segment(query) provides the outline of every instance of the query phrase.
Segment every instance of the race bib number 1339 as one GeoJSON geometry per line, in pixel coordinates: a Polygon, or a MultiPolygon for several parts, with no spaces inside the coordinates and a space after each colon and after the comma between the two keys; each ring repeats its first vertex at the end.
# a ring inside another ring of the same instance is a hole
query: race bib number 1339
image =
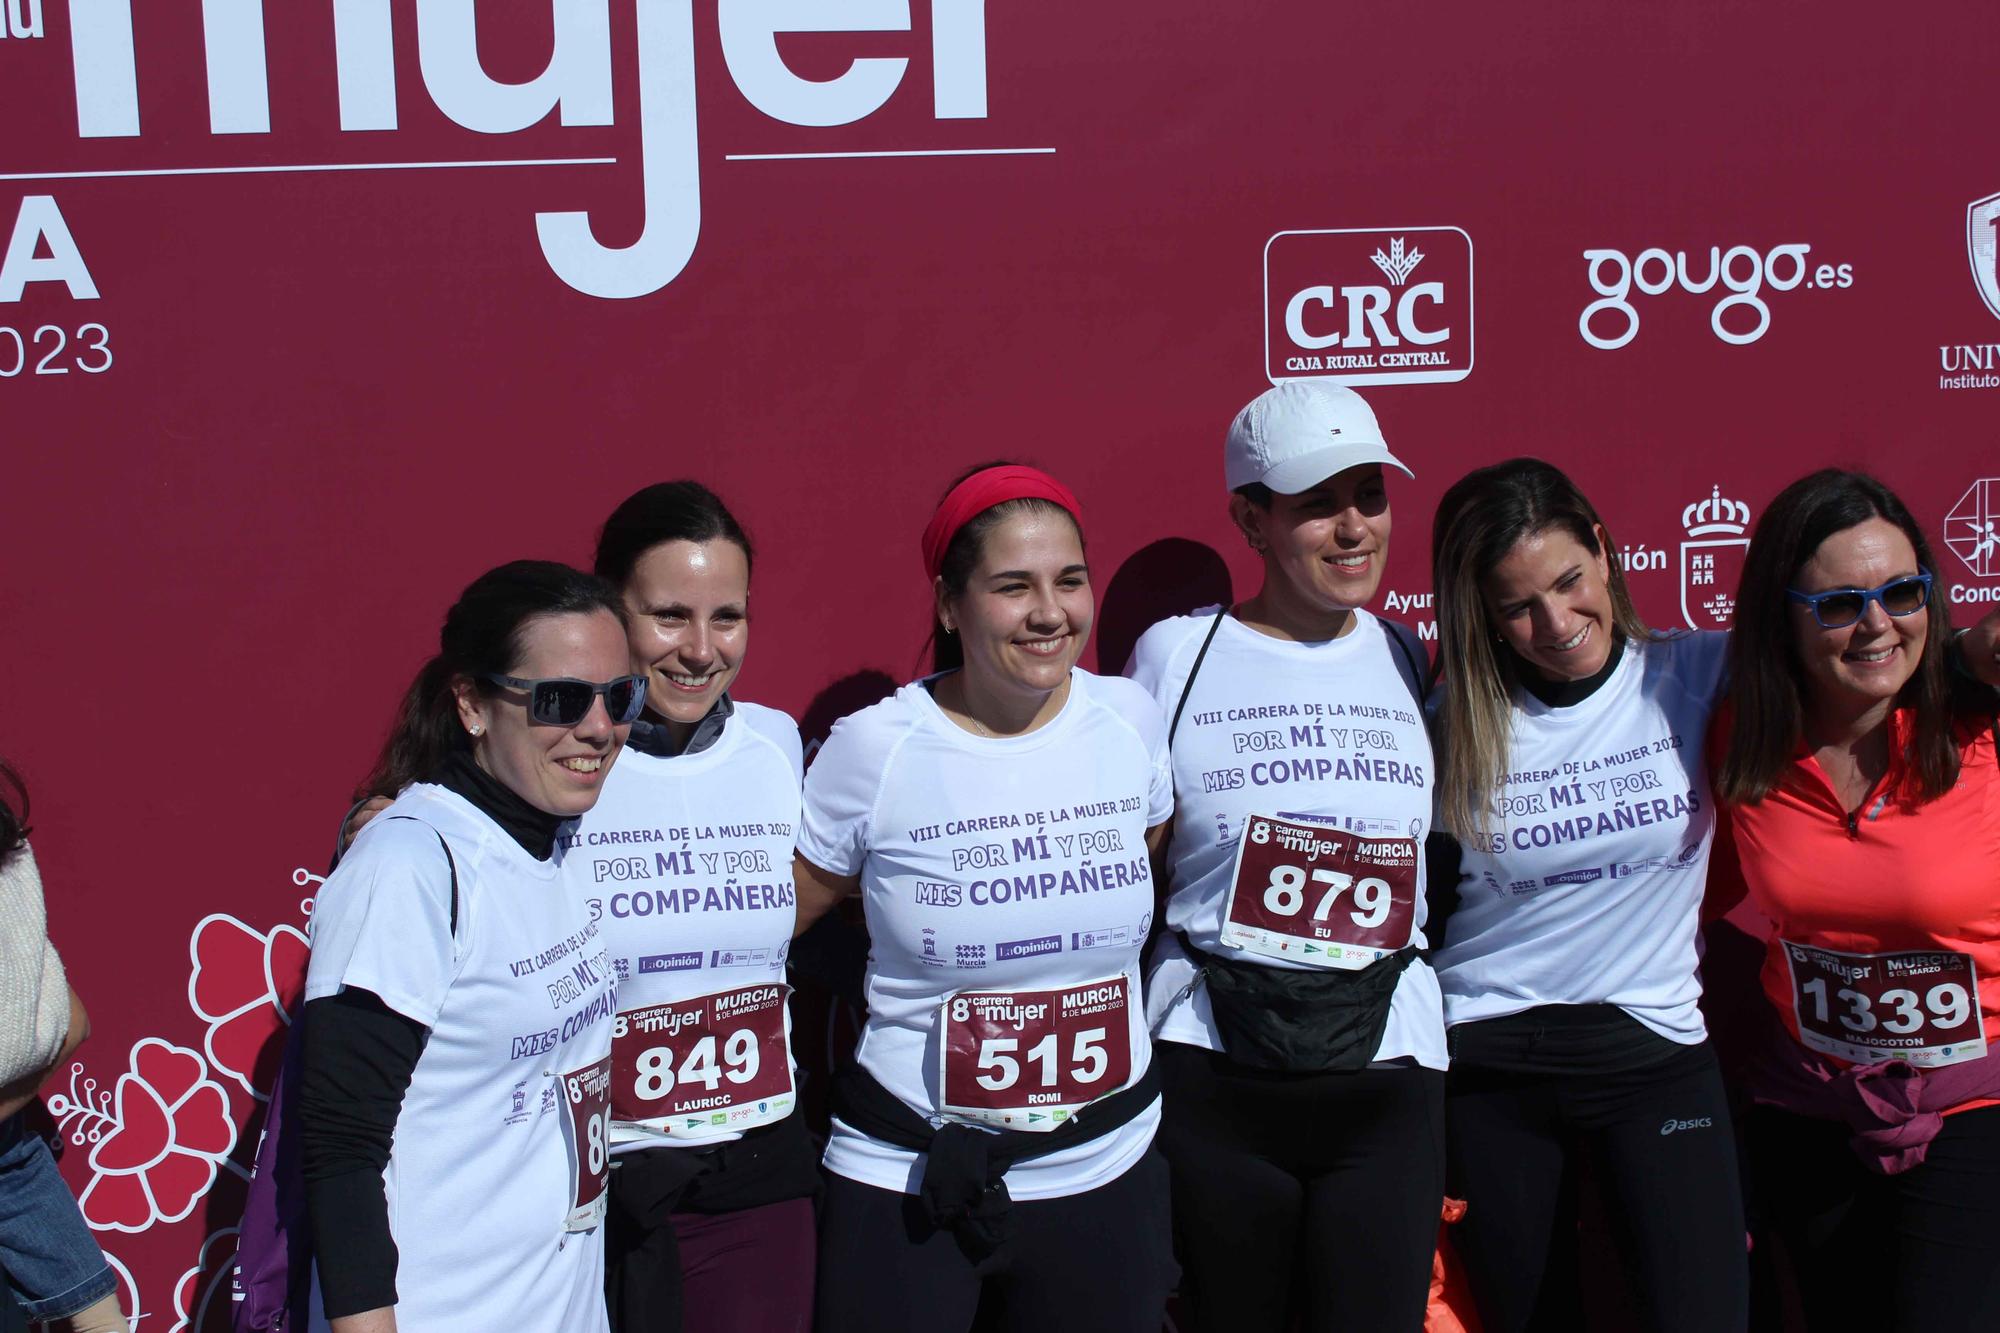
{"type": "Polygon", "coordinates": [[[1861,1065],[1899,1059],[1923,1069],[1975,1059],[1987,1051],[1974,961],[1965,954],[1942,950],[1860,954],[1823,949],[1786,940],[1781,944],[1791,977],[1795,1015],[1801,1042],[1807,1048],[1861,1065]]]}

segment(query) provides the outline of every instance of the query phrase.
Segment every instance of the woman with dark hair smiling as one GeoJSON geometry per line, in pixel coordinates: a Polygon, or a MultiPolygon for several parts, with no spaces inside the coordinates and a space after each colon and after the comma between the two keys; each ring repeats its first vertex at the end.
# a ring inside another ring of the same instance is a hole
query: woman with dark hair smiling
{"type": "Polygon", "coordinates": [[[1445,1105],[1450,1188],[1468,1207],[1454,1237],[1488,1333],[1569,1325],[1581,1319],[1579,1282],[1566,1268],[1561,1183],[1575,1157],[1589,1150],[1621,1223],[1618,1238],[1647,1328],[1658,1333],[1717,1333],[1746,1327],[1749,1278],[1738,1171],[1726,1094],[1701,1011],[1697,930],[1715,821],[1701,745],[1721,691],[1726,635],[1650,632],[1634,611],[1606,524],[1568,476],[1540,459],[1514,459],[1470,472],[1441,497],[1432,533],[1441,681],[1434,699],[1440,825],[1462,845],[1459,898],[1435,958],[1453,1055],[1445,1105]]]}
{"type": "Polygon", "coordinates": [[[438,650],[410,686],[370,786],[401,795],[358,836],[315,902],[297,1107],[316,1260],[314,1327],[341,1333],[508,1328],[530,1333],[587,1333],[605,1328],[603,1219],[608,1172],[613,977],[596,922],[564,880],[558,827],[592,808],[646,698],[645,678],[632,674],[620,599],[605,581],[555,563],[521,561],[495,568],[470,584],[444,618],[438,650]]]}
{"type": "Polygon", "coordinates": [[[973,470],[949,489],[922,536],[934,616],[937,672],[838,722],[809,772],[796,864],[801,930],[847,894],[862,893],[872,944],[866,982],[868,1014],[855,1062],[837,1081],[820,1247],[817,1327],[824,1333],[950,1333],[971,1328],[976,1312],[1017,1333],[1156,1333],[1173,1276],[1165,1163],[1150,1149],[1159,1113],[1137,967],[1154,900],[1148,858],[1173,808],[1163,723],[1138,686],[1076,669],[1095,614],[1078,503],[1059,481],[1033,468],[997,464],[973,470]]]}
{"type": "Polygon", "coordinates": [[[618,986],[610,1106],[611,1175],[605,1296],[616,1333],[671,1333],[679,1328],[804,1333],[811,1321],[818,1156],[797,1108],[784,978],[796,907],[790,871],[803,765],[798,728],[784,713],[730,696],[749,647],[751,540],[723,501],[698,481],[678,480],[647,485],[621,502],[602,525],[594,571],[620,590],[632,663],[646,674],[645,710],[598,802],[561,836],[563,877],[598,926],[618,986]]]}
{"type": "Polygon", "coordinates": [[[1924,535],[1897,495],[1870,477],[1829,468],[1788,486],[1763,513],[1747,555],[1731,648],[1732,700],[1711,744],[1741,884],[1718,856],[1718,905],[1744,893],[1772,925],[1761,975],[1770,1023],[1745,1079],[1756,1106],[1745,1119],[1755,1217],[1786,1240],[1812,1329],[1988,1330],[2000,1326],[2000,950],[2000,691],[2000,611],[1953,642],[1947,607],[1924,535]]]}

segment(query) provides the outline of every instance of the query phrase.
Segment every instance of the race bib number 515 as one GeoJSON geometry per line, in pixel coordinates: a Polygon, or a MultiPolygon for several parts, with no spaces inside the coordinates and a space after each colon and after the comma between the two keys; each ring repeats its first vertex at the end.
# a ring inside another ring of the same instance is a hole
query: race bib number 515
{"type": "Polygon", "coordinates": [[[1782,949],[1790,971],[1795,1012],[1801,1043],[1810,1049],[1861,1065],[1899,1059],[1917,1067],[1932,1068],[1977,1058],[1987,1051],[1975,969],[1971,957],[1952,951],[1912,951],[1872,954],[1844,953],[1783,940],[1782,949]]]}
{"type": "Polygon", "coordinates": [[[1244,827],[1220,933],[1222,943],[1253,953],[1318,967],[1358,970],[1408,945],[1413,937],[1418,848],[1412,839],[1359,835],[1339,828],[1252,814],[1244,827]]]}
{"type": "Polygon", "coordinates": [[[612,1113],[619,1122],[640,1123],[676,1138],[698,1139],[739,1131],[784,1118],[793,1108],[793,1080],[788,1054],[787,985],[768,983],[619,1012],[614,1023],[612,1113]]]}
{"type": "Polygon", "coordinates": [[[1123,975],[1062,989],[1027,991],[960,991],[945,1001],[940,1010],[941,1112],[950,1121],[1045,1133],[1067,1123],[1082,1107],[1125,1086],[1132,1076],[1130,982],[1123,975]]]}

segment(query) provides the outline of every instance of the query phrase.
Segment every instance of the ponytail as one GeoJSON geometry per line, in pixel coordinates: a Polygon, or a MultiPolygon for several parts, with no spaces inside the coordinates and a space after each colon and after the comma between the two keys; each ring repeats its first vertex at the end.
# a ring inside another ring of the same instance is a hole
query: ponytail
{"type": "Polygon", "coordinates": [[[402,788],[436,773],[453,752],[470,750],[470,740],[457,716],[453,669],[441,653],[425,663],[403,696],[391,730],[370,774],[354,795],[357,801],[379,796],[393,798],[402,788]]]}

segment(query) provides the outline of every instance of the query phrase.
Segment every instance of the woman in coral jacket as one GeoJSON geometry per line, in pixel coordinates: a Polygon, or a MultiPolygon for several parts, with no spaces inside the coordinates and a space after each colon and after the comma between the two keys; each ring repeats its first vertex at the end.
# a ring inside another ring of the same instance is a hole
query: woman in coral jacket
{"type": "Polygon", "coordinates": [[[1772,925],[1760,977],[1769,1021],[1745,1076],[1754,1105],[1745,1122],[1754,1218],[1785,1239],[1812,1329],[1951,1330],[2000,1328],[2000,999],[2000,768],[1995,751],[2000,613],[1988,617],[1956,643],[1929,548],[1907,508],[1883,485],[1859,474],[1826,469],[1792,484],[1765,511],[1747,556],[1731,650],[1732,708],[1719,718],[1710,748],[1742,879],[1731,892],[1728,856],[1716,857],[1719,903],[1744,892],[1772,925]]]}

